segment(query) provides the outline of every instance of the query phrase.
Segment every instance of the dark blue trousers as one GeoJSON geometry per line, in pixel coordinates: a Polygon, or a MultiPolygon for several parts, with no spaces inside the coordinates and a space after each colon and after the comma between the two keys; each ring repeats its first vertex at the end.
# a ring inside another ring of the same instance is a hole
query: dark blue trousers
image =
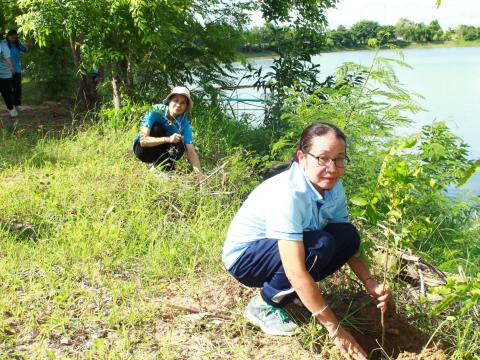
{"type": "MultiPolygon", "coordinates": [[[[287,277],[283,268],[276,239],[262,239],[251,244],[235,263],[229,271],[233,277],[246,286],[262,288],[261,295],[265,302],[277,307],[281,307],[294,300],[296,294],[287,277]]],[[[318,282],[340,269],[358,250],[360,243],[360,238],[357,230],[351,223],[330,223],[323,230],[303,232],[303,242],[305,249],[305,262],[306,268],[314,280],[318,282]]]]}

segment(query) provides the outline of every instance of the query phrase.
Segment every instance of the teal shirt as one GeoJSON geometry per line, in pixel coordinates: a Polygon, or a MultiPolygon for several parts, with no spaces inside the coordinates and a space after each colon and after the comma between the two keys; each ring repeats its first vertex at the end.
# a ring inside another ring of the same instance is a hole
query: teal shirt
{"type": "Polygon", "coordinates": [[[11,44],[10,51],[13,64],[16,73],[20,73],[22,72],[21,63],[20,56],[21,58],[21,52],[26,52],[27,50],[26,46],[22,44],[19,44],[18,48],[15,44],[11,44]]]}
{"type": "MultiPolygon", "coordinates": [[[[168,136],[172,135],[176,133],[182,135],[184,144],[192,144],[193,142],[192,131],[188,120],[184,114],[180,115],[173,123],[168,120],[168,106],[164,104],[156,104],[147,112],[141,120],[140,125],[148,128],[152,128],[155,122],[160,123],[165,129],[168,136]]],[[[134,139],[133,144],[140,138],[140,133],[137,133],[134,139]]]]}

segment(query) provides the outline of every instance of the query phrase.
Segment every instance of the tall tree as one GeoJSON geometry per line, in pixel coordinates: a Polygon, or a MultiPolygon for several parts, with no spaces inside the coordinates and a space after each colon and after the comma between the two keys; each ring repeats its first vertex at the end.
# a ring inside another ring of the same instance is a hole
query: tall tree
{"type": "Polygon", "coordinates": [[[444,34],[443,30],[440,25],[438,21],[438,20],[435,19],[430,22],[428,26],[429,31],[432,35],[433,40],[443,40],[444,34]]]}
{"type": "Polygon", "coordinates": [[[404,18],[400,18],[396,24],[395,23],[396,34],[397,38],[400,38],[407,41],[412,41],[414,34],[415,23],[412,21],[408,19],[404,18]]]}
{"type": "Polygon", "coordinates": [[[367,45],[369,38],[376,38],[377,34],[381,27],[379,23],[375,21],[366,20],[362,20],[352,25],[350,30],[352,33],[358,45],[367,45]]]}
{"type": "Polygon", "coordinates": [[[4,33],[9,29],[15,27],[15,19],[20,13],[17,2],[9,0],[0,0],[0,32],[4,33]]]}
{"type": "Polygon", "coordinates": [[[111,79],[113,99],[115,107],[120,107],[122,95],[151,94],[149,86],[155,81],[155,88],[165,88],[176,83],[197,81],[206,79],[216,81],[226,74],[223,64],[231,65],[234,60],[239,37],[237,29],[245,22],[246,11],[252,8],[251,4],[240,4],[236,6],[217,0],[212,1],[200,0],[194,2],[185,0],[174,0],[166,2],[151,0],[64,0],[60,3],[55,0],[19,0],[20,7],[23,12],[19,19],[24,31],[32,35],[38,42],[40,46],[47,46],[51,40],[56,37],[68,39],[77,72],[79,99],[87,108],[92,108],[96,101],[94,89],[95,85],[89,73],[95,69],[102,69],[111,79]]]}

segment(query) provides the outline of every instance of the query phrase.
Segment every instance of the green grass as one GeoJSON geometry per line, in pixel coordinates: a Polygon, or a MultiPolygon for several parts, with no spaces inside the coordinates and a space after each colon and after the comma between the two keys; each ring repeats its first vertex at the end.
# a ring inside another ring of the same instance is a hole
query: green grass
{"type": "MultiPolygon", "coordinates": [[[[25,133],[17,137],[14,129],[2,129],[2,144],[0,152],[0,249],[0,353],[13,356],[25,341],[21,337],[29,333],[35,346],[28,346],[27,359],[52,350],[48,344],[59,337],[76,338],[85,327],[95,330],[106,328],[121,332],[149,319],[155,314],[154,307],[147,299],[158,296],[168,279],[191,278],[201,271],[216,273],[221,268],[220,253],[228,222],[239,205],[239,196],[213,196],[206,193],[220,189],[215,178],[201,189],[197,187],[193,177],[187,173],[185,164],[180,164],[179,173],[168,180],[155,177],[144,164],[139,163],[128,152],[135,130],[133,126],[106,133],[100,124],[87,129],[61,135],[47,135],[39,133],[25,133]]],[[[116,348],[117,353],[128,352],[129,331],[124,332],[124,348],[116,348]]],[[[222,191],[236,191],[233,187],[222,191]]]]}
{"type": "MultiPolygon", "coordinates": [[[[93,125],[86,123],[60,133],[38,131],[32,128],[22,132],[14,126],[0,130],[0,358],[51,359],[89,358],[124,359],[228,358],[281,357],[288,353],[292,359],[308,358],[326,340],[325,332],[312,324],[305,326],[298,339],[273,339],[260,334],[241,318],[243,307],[253,291],[237,285],[225,272],[221,264],[221,248],[229,222],[248,192],[258,183],[258,160],[239,148],[248,144],[260,144],[265,134],[242,123],[226,121],[220,113],[209,112],[199,107],[192,121],[206,173],[227,160],[231,161],[224,171],[198,188],[186,161],[179,163],[177,172],[168,178],[154,176],[147,166],[137,161],[129,150],[143,106],[117,113],[105,109],[93,125]],[[207,318],[192,323],[188,318],[189,311],[172,308],[170,304],[200,308],[207,318]],[[215,323],[215,314],[231,319],[215,323]],[[226,191],[231,195],[217,195],[226,191]]],[[[478,338],[478,331],[475,336],[459,341],[459,351],[470,353],[478,349],[471,342],[478,338]]],[[[465,329],[455,328],[459,339],[465,329]]],[[[328,343],[322,351],[330,351],[332,344],[328,343]]]]}

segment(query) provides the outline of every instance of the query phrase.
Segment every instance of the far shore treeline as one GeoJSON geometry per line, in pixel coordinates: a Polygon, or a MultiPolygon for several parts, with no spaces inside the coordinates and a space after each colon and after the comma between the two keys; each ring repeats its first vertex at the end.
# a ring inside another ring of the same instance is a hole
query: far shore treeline
{"type": "MultiPolygon", "coordinates": [[[[375,39],[373,44],[387,47],[393,45],[398,47],[433,46],[457,46],[480,45],[480,26],[466,25],[458,25],[455,29],[451,28],[443,29],[437,19],[427,24],[414,22],[402,17],[395,25],[383,25],[373,20],[361,20],[349,27],[341,25],[334,29],[326,29],[318,34],[318,40],[323,42],[322,50],[331,51],[349,49],[363,49],[369,47],[369,40],[375,39]]],[[[288,39],[293,37],[294,28],[286,26],[278,26],[270,23],[260,27],[254,27],[244,31],[243,36],[244,41],[241,49],[241,53],[277,52],[288,39]]]]}

